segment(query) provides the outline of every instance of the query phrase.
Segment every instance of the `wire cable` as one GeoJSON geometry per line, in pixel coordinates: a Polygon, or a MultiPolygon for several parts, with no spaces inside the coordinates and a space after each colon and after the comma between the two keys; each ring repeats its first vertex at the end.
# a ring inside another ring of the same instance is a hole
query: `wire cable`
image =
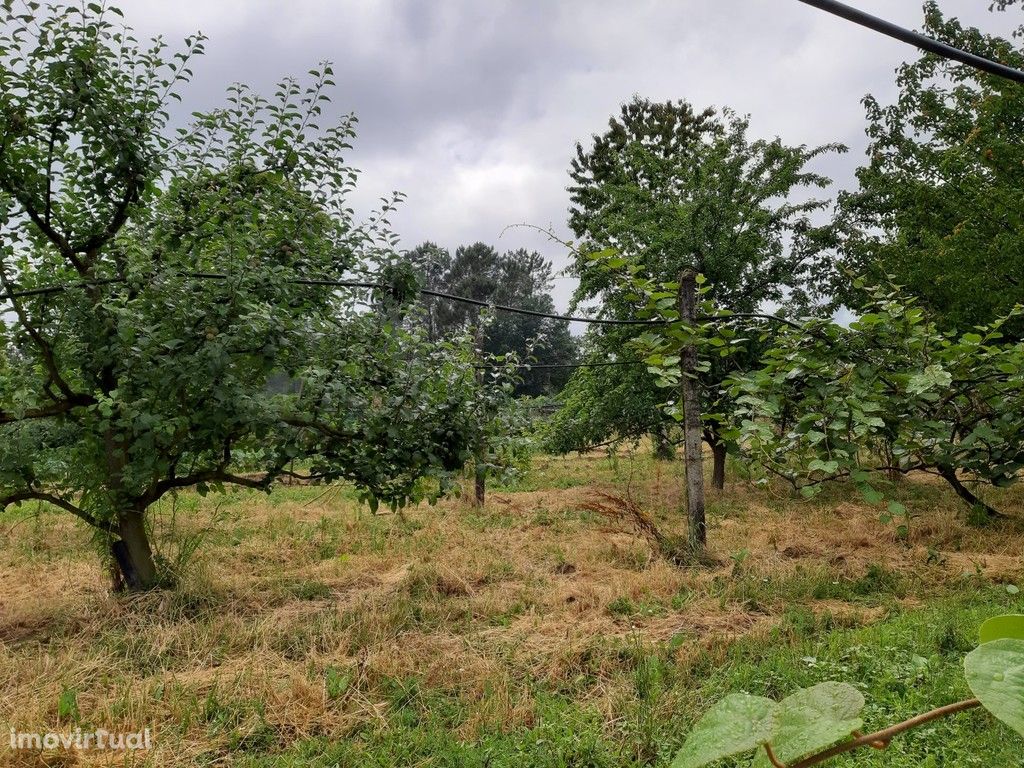
{"type": "Polygon", "coordinates": [[[1024,83],[1024,72],[944,43],[917,32],[909,30],[835,0],[799,0],[801,2],[862,26],[914,46],[927,52],[962,63],[993,75],[1019,83],[1024,83]]]}
{"type": "Polygon", "coordinates": [[[419,293],[423,295],[455,301],[484,308],[490,308],[495,310],[542,318],[571,322],[610,325],[662,325],[668,321],[657,319],[648,320],[634,319],[590,318],[557,314],[514,307],[427,289],[421,289],[419,293]]]}
{"type": "MultiPolygon", "coordinates": [[[[642,320],[603,318],[592,318],[551,313],[499,304],[428,289],[419,289],[421,295],[444,299],[503,312],[567,322],[622,326],[627,325],[641,326],[662,325],[668,321],[657,319],[642,320]]],[[[126,282],[126,278],[104,278],[61,285],[42,286],[37,288],[0,293],[0,298],[13,299],[39,296],[60,293],[70,289],[107,285],[126,282]]],[[[387,288],[384,284],[363,281],[329,280],[309,278],[293,278],[285,281],[290,284],[340,288],[373,289],[387,288]]],[[[227,280],[230,276],[222,273],[184,272],[180,276],[198,279],[227,280]]]]}
{"type": "Polygon", "coordinates": [[[636,365],[647,364],[642,360],[630,360],[626,361],[607,361],[583,363],[545,364],[538,364],[524,363],[511,366],[507,366],[492,364],[485,364],[475,365],[474,368],[480,370],[486,370],[497,369],[504,370],[510,368],[514,370],[549,369],[572,369],[613,366],[636,365]]]}
{"type": "MultiPolygon", "coordinates": [[[[672,321],[661,319],[632,319],[592,318],[551,313],[499,304],[429,289],[418,289],[421,295],[453,301],[503,312],[561,321],[603,325],[630,326],[651,326],[667,324],[672,321]]],[[[115,284],[127,282],[126,277],[114,278],[101,278],[65,284],[45,286],[23,290],[0,292],[0,299],[12,299],[34,297],[59,293],[72,289],[115,284]]],[[[331,280],[311,278],[293,278],[286,280],[288,284],[351,289],[380,289],[387,287],[383,284],[374,282],[350,280],[331,280]]],[[[731,313],[724,315],[700,315],[696,319],[701,322],[717,321],[725,324],[732,318],[762,319],[784,324],[796,329],[802,328],[798,323],[778,316],[760,313],[731,313]]],[[[179,272],[178,276],[196,279],[219,280],[224,282],[232,276],[222,273],[200,272],[179,272]]]]}

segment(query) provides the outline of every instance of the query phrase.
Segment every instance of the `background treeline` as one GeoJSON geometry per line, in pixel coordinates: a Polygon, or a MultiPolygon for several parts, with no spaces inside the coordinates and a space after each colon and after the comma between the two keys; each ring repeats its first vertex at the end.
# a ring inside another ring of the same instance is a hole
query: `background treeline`
{"type": "MultiPolygon", "coordinates": [[[[552,264],[538,253],[520,249],[500,253],[494,248],[481,242],[459,247],[453,253],[431,242],[426,242],[409,251],[408,259],[415,271],[420,287],[472,299],[551,314],[557,312],[551,293],[554,278],[552,264]]],[[[574,363],[577,357],[577,346],[566,321],[500,312],[484,324],[482,346],[484,352],[492,357],[514,353],[525,363],[534,360],[543,364],[566,365],[574,363]]],[[[432,342],[455,337],[481,322],[481,307],[424,295],[420,317],[432,342]]],[[[522,371],[515,391],[517,395],[530,396],[554,395],[560,391],[573,371],[569,368],[535,368],[522,371]]]]}

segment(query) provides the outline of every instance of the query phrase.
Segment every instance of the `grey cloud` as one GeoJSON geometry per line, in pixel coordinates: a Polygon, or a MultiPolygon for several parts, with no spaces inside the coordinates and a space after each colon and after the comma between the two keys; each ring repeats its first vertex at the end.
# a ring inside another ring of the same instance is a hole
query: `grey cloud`
{"type": "MultiPolygon", "coordinates": [[[[129,21],[142,33],[163,32],[170,39],[200,28],[210,36],[208,55],[196,68],[197,79],[186,95],[190,109],[214,106],[228,83],[244,80],[266,91],[280,75],[302,73],[324,58],[334,61],[339,87],[334,106],[339,114],[355,110],[361,129],[351,161],[365,172],[356,204],[364,210],[393,188],[407,193],[407,201],[393,221],[408,247],[428,238],[452,247],[479,239],[507,247],[536,247],[559,265],[566,263],[565,249],[530,229],[513,228],[498,239],[506,225],[528,222],[565,235],[567,166],[574,144],[603,129],[609,116],[635,93],[658,99],[685,98],[699,105],[729,106],[752,117],[752,132],[810,145],[838,141],[852,146],[849,155],[823,159],[819,168],[843,187],[850,186],[865,145],[861,97],[870,91],[884,100],[894,95],[893,69],[916,54],[911,48],[821,13],[794,0],[560,0],[437,0],[344,0],[294,0],[286,5],[268,0],[225,0],[221,2],[133,0],[122,4],[129,21]]],[[[985,29],[1008,34],[1021,13],[988,14],[985,0],[941,0],[945,10],[985,29]]],[[[911,27],[922,18],[919,0],[856,0],[859,7],[911,27]]],[[[563,307],[572,289],[571,280],[560,280],[556,296],[563,307]]]]}

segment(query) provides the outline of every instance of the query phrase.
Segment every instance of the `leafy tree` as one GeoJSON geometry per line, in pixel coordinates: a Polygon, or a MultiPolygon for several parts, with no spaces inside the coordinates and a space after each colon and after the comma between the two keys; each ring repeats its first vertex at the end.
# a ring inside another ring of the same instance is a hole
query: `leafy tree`
{"type": "MultiPolygon", "coordinates": [[[[878,472],[931,472],[945,479],[963,500],[991,515],[998,514],[969,485],[979,483],[1006,486],[1016,482],[1024,461],[1024,342],[1007,343],[1002,330],[1024,316],[1024,308],[1017,306],[1008,317],[963,335],[939,329],[923,310],[899,294],[875,289],[871,302],[847,329],[829,321],[811,321],[798,328],[782,330],[760,369],[735,378],[733,388],[737,404],[738,439],[750,456],[764,467],[790,480],[810,497],[828,480],[852,479],[871,503],[884,501],[871,482],[878,472]]],[[[904,517],[906,512],[897,502],[889,502],[886,519],[904,517]]]]}
{"type": "MultiPolygon", "coordinates": [[[[926,55],[898,69],[899,96],[894,103],[884,106],[873,96],[866,97],[870,163],[858,170],[859,190],[841,197],[841,207],[850,230],[842,251],[846,270],[876,283],[890,279],[912,291],[943,327],[964,332],[1006,314],[1024,294],[1024,86],[933,55],[926,55]]],[[[936,2],[926,2],[924,32],[950,44],[1019,68],[1024,67],[1024,54],[1018,42],[987,35],[944,16],[936,2]]],[[[835,294],[857,304],[865,297],[840,276],[835,294]]],[[[1017,339],[1024,338],[1024,321],[1018,319],[1004,327],[1003,332],[1017,339]]]]}
{"type": "MultiPolygon", "coordinates": [[[[417,270],[423,287],[491,303],[501,304],[549,314],[555,313],[555,305],[550,293],[552,285],[552,265],[539,254],[521,249],[502,254],[481,242],[457,248],[454,257],[429,241],[410,251],[409,258],[417,270]]],[[[531,350],[541,364],[566,364],[575,361],[576,348],[566,322],[511,313],[500,313],[487,323],[482,349],[491,356],[515,352],[523,362],[528,362],[527,348],[531,350]]],[[[479,322],[480,307],[428,296],[424,298],[425,322],[433,338],[450,338],[479,322]]],[[[516,390],[516,394],[535,396],[558,392],[568,377],[568,368],[536,368],[524,371],[516,390]]]]}
{"type": "Polygon", "coordinates": [[[470,443],[473,447],[474,503],[479,506],[485,503],[487,477],[496,478],[502,482],[514,481],[528,468],[533,446],[531,416],[527,403],[515,395],[516,388],[522,379],[519,356],[515,351],[498,355],[490,354],[479,348],[475,344],[495,318],[493,313],[486,313],[481,319],[482,327],[473,330],[472,337],[465,337],[461,349],[469,349],[476,372],[475,384],[470,390],[467,409],[470,419],[470,443]]]}
{"type": "MultiPolygon", "coordinates": [[[[627,266],[632,277],[664,283],[674,281],[685,266],[694,268],[707,278],[715,305],[736,312],[754,312],[767,302],[787,302],[806,308],[816,297],[813,278],[817,255],[830,243],[829,230],[811,225],[810,215],[826,206],[824,201],[812,198],[794,203],[792,195],[807,188],[824,188],[830,180],[805,168],[823,153],[844,149],[838,145],[789,147],[780,140],[749,140],[748,121],[727,110],[699,112],[685,102],[654,103],[637,97],[610,120],[607,132],[594,137],[592,147],[578,146],[570,171],[570,225],[581,244],[575,266],[580,282],[576,302],[600,298],[605,315],[621,319],[635,317],[648,301],[616,277],[627,266]],[[587,255],[596,252],[611,255],[597,263],[587,255]]],[[[724,365],[718,361],[701,376],[711,414],[729,410],[720,383],[740,358],[734,355],[724,365]]],[[[608,355],[621,349],[637,333],[619,328],[594,334],[591,347],[608,355]]],[[[717,480],[723,476],[726,444],[717,419],[706,421],[707,440],[715,450],[717,480]]],[[[638,421],[630,413],[627,418],[607,421],[605,437],[629,434],[638,421]]],[[[632,395],[641,403],[663,403],[667,397],[649,391],[657,377],[638,377],[648,391],[632,395]]],[[[663,425],[664,417],[655,409],[645,421],[663,425]]],[[[577,373],[581,387],[595,373],[577,373]]],[[[573,402],[577,383],[569,386],[567,402],[573,402]]],[[[613,414],[617,401],[602,409],[613,414]]],[[[576,412],[577,419],[586,420],[587,414],[576,412]]],[[[662,299],[672,302],[671,291],[662,299]]]]}
{"type": "MultiPolygon", "coordinates": [[[[607,442],[636,441],[645,436],[653,436],[658,458],[671,459],[675,453],[674,421],[662,410],[666,395],[657,386],[644,365],[628,364],[631,349],[623,347],[617,360],[609,360],[603,346],[606,339],[594,334],[587,334],[581,362],[592,365],[575,371],[569,383],[559,396],[562,407],[552,415],[545,426],[545,448],[554,453],[565,453],[600,446],[607,442]],[[610,362],[623,365],[605,365],[610,362]]],[[[632,339],[632,333],[624,333],[624,345],[632,339]]]]}
{"type": "Polygon", "coordinates": [[[473,372],[449,353],[394,325],[386,313],[359,311],[359,295],[301,281],[342,279],[365,258],[390,252],[394,243],[377,227],[354,223],[345,202],[357,176],[342,160],[352,138],[354,117],[324,129],[317,125],[332,82],[329,65],[314,71],[308,85],[285,79],[270,101],[239,85],[230,90],[225,108],[197,116],[192,127],[171,132],[165,106],[191,74],[188,61],[202,51],[203,37],[188,38],[185,51],[168,56],[160,40],[143,47],[99,5],[41,8],[33,3],[29,12],[0,11],[0,299],[7,305],[0,340],[0,510],[30,500],[51,503],[86,522],[104,544],[110,544],[129,587],[148,588],[160,580],[146,531],[146,511],[164,495],[193,486],[201,493],[230,484],[265,490],[298,459],[313,479],[350,479],[371,499],[397,504],[439,493],[468,456],[470,427],[464,398],[473,372]],[[298,387],[267,386],[274,374],[286,374],[298,387]]]}
{"type": "MultiPolygon", "coordinates": [[[[436,244],[428,241],[411,250],[408,255],[409,262],[414,268],[420,288],[436,291],[446,291],[448,287],[446,278],[452,266],[452,261],[450,253],[436,244]]],[[[435,297],[425,296],[420,299],[423,309],[428,336],[431,341],[438,341],[451,330],[443,314],[449,306],[444,300],[435,297]]]]}

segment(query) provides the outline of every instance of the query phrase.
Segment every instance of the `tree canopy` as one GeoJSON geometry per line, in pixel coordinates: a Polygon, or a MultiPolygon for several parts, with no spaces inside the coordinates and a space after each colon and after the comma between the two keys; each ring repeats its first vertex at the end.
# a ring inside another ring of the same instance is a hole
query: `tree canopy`
{"type": "MultiPolygon", "coordinates": [[[[732,385],[737,401],[736,427],[745,450],[755,462],[795,483],[807,495],[814,495],[826,480],[852,479],[871,502],[884,500],[873,484],[876,473],[930,472],[941,477],[969,504],[991,515],[997,512],[985,502],[978,485],[1006,486],[1016,482],[1024,459],[1024,342],[1008,342],[1002,330],[1022,317],[1024,306],[1019,305],[1006,317],[964,335],[942,330],[910,297],[876,288],[870,289],[871,299],[848,328],[829,321],[814,321],[782,331],[758,370],[734,378],[732,385]]],[[[890,502],[888,517],[904,514],[903,508],[890,502]]]]}
{"type": "MultiPolygon", "coordinates": [[[[627,269],[632,279],[666,283],[676,280],[681,270],[690,266],[707,278],[711,301],[734,312],[754,312],[767,302],[784,302],[807,308],[819,298],[814,269],[821,251],[830,241],[828,228],[814,226],[810,217],[825,207],[827,201],[813,197],[794,203],[793,192],[827,187],[829,179],[807,168],[821,154],[844,149],[839,145],[789,147],[780,140],[749,139],[749,120],[728,111],[698,110],[684,101],[656,103],[638,97],[622,107],[603,134],[594,136],[590,146],[577,145],[570,172],[570,225],[580,244],[574,270],[581,277],[576,302],[600,299],[605,315],[622,319],[635,317],[648,301],[615,275],[627,269]],[[608,255],[604,260],[589,258],[594,252],[608,255]]],[[[729,408],[720,385],[728,370],[717,363],[702,376],[712,413],[729,408]]],[[[622,349],[637,332],[615,329],[595,332],[589,346],[609,354],[622,349]]],[[[624,420],[608,420],[606,437],[628,434],[638,420],[632,416],[624,420]]],[[[567,403],[578,397],[576,389],[602,373],[586,372],[569,384],[567,403]]],[[[707,423],[709,443],[721,446],[721,435],[714,422],[707,423]]],[[[663,403],[671,396],[646,392],[638,402],[663,403]]],[[[658,377],[638,374],[638,382],[649,390],[658,377]]],[[[645,421],[657,424],[666,418],[656,409],[645,421]]],[[[734,366],[741,358],[732,356],[727,365],[734,366]]]]}
{"type": "MultiPolygon", "coordinates": [[[[409,251],[409,260],[414,266],[423,287],[473,299],[551,314],[556,311],[551,292],[553,277],[552,264],[538,253],[520,249],[503,253],[481,242],[457,248],[454,256],[434,243],[426,242],[409,251]]],[[[524,364],[533,357],[542,364],[572,364],[576,355],[576,344],[570,334],[567,322],[518,314],[499,313],[486,324],[482,349],[488,354],[497,356],[515,353],[524,364]]],[[[478,322],[480,307],[426,296],[423,300],[425,323],[433,339],[450,338],[478,322]]],[[[534,396],[552,394],[560,390],[569,376],[569,368],[537,368],[523,371],[516,387],[516,394],[534,396]]]]}
{"type": "Polygon", "coordinates": [[[0,298],[6,304],[0,339],[0,510],[31,499],[56,505],[88,523],[112,550],[130,587],[149,587],[159,579],[146,533],[145,511],[164,495],[189,486],[204,491],[230,484],[266,490],[297,461],[315,479],[347,478],[371,498],[398,504],[440,492],[469,455],[469,415],[464,401],[473,386],[473,368],[459,357],[392,323],[386,313],[365,311],[365,297],[301,281],[340,279],[394,250],[379,217],[367,226],[354,221],[346,200],[358,176],[343,160],[354,134],[354,117],[326,127],[319,124],[333,81],[329,64],[312,71],[306,83],[286,78],[269,101],[241,85],[231,88],[224,108],[199,115],[190,127],[170,130],[166,105],[190,76],[190,58],[202,53],[203,37],[189,37],[184,50],[170,55],[160,40],[142,46],[111,17],[119,11],[98,6],[37,8],[31,16],[4,9],[0,18],[0,298]],[[282,373],[298,384],[283,394],[267,381],[282,373]]]}
{"type": "MultiPolygon", "coordinates": [[[[842,210],[849,229],[842,253],[845,271],[874,282],[893,280],[915,295],[943,328],[967,332],[1008,313],[1024,294],[1024,143],[1024,86],[932,55],[902,65],[897,72],[898,98],[886,106],[873,96],[866,97],[870,162],[858,171],[859,189],[841,197],[842,210]]],[[[924,32],[947,43],[1018,68],[1024,67],[1024,55],[1018,42],[987,35],[945,16],[935,1],[926,2],[924,32]]],[[[866,298],[841,274],[835,292],[855,306],[866,298]]],[[[1003,331],[1018,340],[1024,333],[1024,323],[1017,317],[1003,331]]]]}

